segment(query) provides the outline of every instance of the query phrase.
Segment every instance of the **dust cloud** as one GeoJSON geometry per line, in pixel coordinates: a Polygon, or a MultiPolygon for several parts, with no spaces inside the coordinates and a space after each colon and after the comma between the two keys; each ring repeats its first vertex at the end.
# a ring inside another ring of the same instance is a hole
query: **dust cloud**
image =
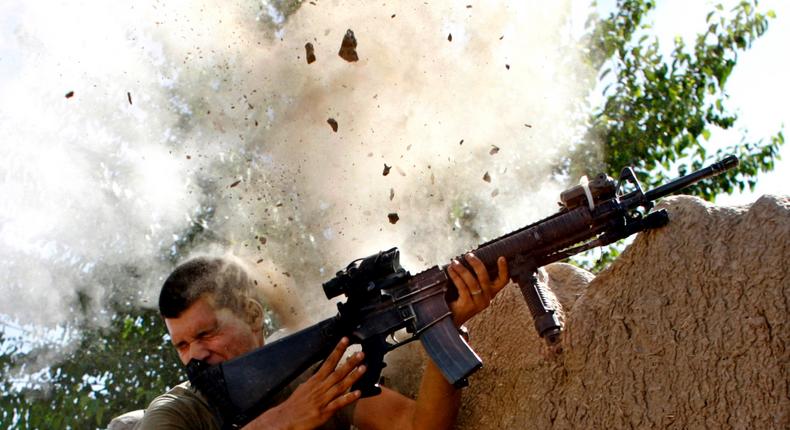
{"type": "Polygon", "coordinates": [[[568,24],[569,2],[362,2],[152,1],[121,5],[96,1],[49,4],[6,3],[0,7],[4,25],[0,39],[0,118],[2,177],[0,211],[0,315],[23,324],[54,326],[74,320],[79,308],[101,325],[113,300],[154,307],[160,284],[174,264],[193,254],[231,252],[284,278],[312,318],[329,316],[319,284],[352,260],[392,246],[400,246],[404,267],[416,272],[553,212],[562,185],[555,166],[570,147],[580,125],[574,108],[587,91],[568,24]],[[348,62],[337,55],[344,36],[350,28],[357,39],[358,61],[348,62]],[[311,43],[316,61],[307,63],[305,44],[311,43]]]}

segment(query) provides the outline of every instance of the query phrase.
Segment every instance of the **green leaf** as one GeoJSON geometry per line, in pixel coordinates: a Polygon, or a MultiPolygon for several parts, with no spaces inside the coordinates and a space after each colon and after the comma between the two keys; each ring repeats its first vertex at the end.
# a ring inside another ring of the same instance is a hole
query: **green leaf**
{"type": "MultiPolygon", "coordinates": [[[[607,79],[603,103],[588,110],[589,127],[575,147],[584,149],[561,163],[571,172],[586,171],[590,152],[601,153],[601,162],[610,174],[615,176],[624,165],[633,165],[645,187],[654,187],[660,184],[673,169],[680,173],[709,161],[707,146],[718,147],[720,142],[711,142],[713,128],[731,129],[738,125],[736,113],[728,110],[726,85],[735,68],[740,54],[749,48],[764,32],[775,15],[772,10],[760,15],[756,1],[740,2],[728,16],[721,5],[713,6],[707,15],[703,32],[697,35],[693,49],[687,50],[681,37],[673,39],[674,49],[664,58],[657,38],[645,24],[653,6],[647,2],[622,0],[617,3],[619,11],[594,23],[589,37],[593,64],[609,64],[616,80],[607,79]],[[596,49],[605,45],[609,50],[596,49]]],[[[773,169],[779,154],[778,147],[784,141],[781,130],[770,139],[747,141],[744,133],[743,143],[730,151],[741,156],[742,165],[737,172],[729,172],[690,189],[691,193],[710,200],[717,195],[748,186],[757,173],[773,169]]]]}

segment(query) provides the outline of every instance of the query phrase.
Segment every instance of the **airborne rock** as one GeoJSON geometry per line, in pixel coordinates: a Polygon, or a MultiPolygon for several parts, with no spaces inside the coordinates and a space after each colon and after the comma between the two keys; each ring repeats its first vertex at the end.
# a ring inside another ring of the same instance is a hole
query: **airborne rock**
{"type": "Polygon", "coordinates": [[[355,62],[359,60],[358,54],[356,50],[357,45],[357,41],[355,37],[354,32],[350,29],[348,29],[343,38],[338,54],[340,57],[349,62],[355,62]]]}
{"type": "Polygon", "coordinates": [[[306,58],[307,63],[310,64],[316,61],[315,51],[314,47],[311,42],[310,44],[309,42],[305,44],[306,58]]]}

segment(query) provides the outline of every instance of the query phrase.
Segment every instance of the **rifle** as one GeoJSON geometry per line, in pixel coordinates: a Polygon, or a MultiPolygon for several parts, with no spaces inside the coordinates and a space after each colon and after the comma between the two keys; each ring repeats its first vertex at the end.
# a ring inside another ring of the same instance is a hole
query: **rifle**
{"type": "MultiPolygon", "coordinates": [[[[242,426],[270,407],[271,397],[310,367],[327,356],[344,335],[361,346],[365,354],[366,373],[352,387],[366,397],[380,393],[378,382],[387,352],[418,339],[448,381],[457,386],[466,386],[466,378],[482,366],[481,360],[463,339],[454,325],[448,303],[458,297],[444,266],[435,266],[413,276],[400,266],[397,247],[354,261],[322,286],[328,300],[344,294],[347,300],[338,304],[337,315],[243,355],[214,366],[193,359],[187,366],[188,379],[219,409],[227,428],[242,426]],[[402,341],[395,340],[393,334],[403,328],[412,336],[402,341]]],[[[551,348],[560,344],[562,327],[545,287],[537,281],[536,272],[541,267],[593,248],[610,244],[638,232],[667,225],[668,217],[666,210],[653,210],[655,200],[739,165],[736,156],[729,156],[720,161],[644,193],[631,167],[624,168],[617,182],[603,173],[589,182],[584,177],[580,183],[560,194],[560,209],[556,214],[483,244],[473,251],[492,274],[497,272],[496,260],[500,256],[507,258],[511,278],[520,288],[532,316],[537,333],[551,348]]]]}

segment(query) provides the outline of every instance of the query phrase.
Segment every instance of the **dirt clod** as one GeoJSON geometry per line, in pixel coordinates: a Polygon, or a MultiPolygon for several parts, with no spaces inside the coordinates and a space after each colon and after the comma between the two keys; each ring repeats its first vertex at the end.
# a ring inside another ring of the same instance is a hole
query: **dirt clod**
{"type": "Polygon", "coordinates": [[[305,44],[306,58],[307,63],[310,64],[316,61],[316,58],[314,50],[314,46],[310,43],[309,42],[305,44]]]}
{"type": "Polygon", "coordinates": [[[340,57],[349,62],[355,62],[359,60],[358,55],[356,51],[357,43],[354,33],[351,29],[348,29],[343,38],[338,54],[340,57]]]}

